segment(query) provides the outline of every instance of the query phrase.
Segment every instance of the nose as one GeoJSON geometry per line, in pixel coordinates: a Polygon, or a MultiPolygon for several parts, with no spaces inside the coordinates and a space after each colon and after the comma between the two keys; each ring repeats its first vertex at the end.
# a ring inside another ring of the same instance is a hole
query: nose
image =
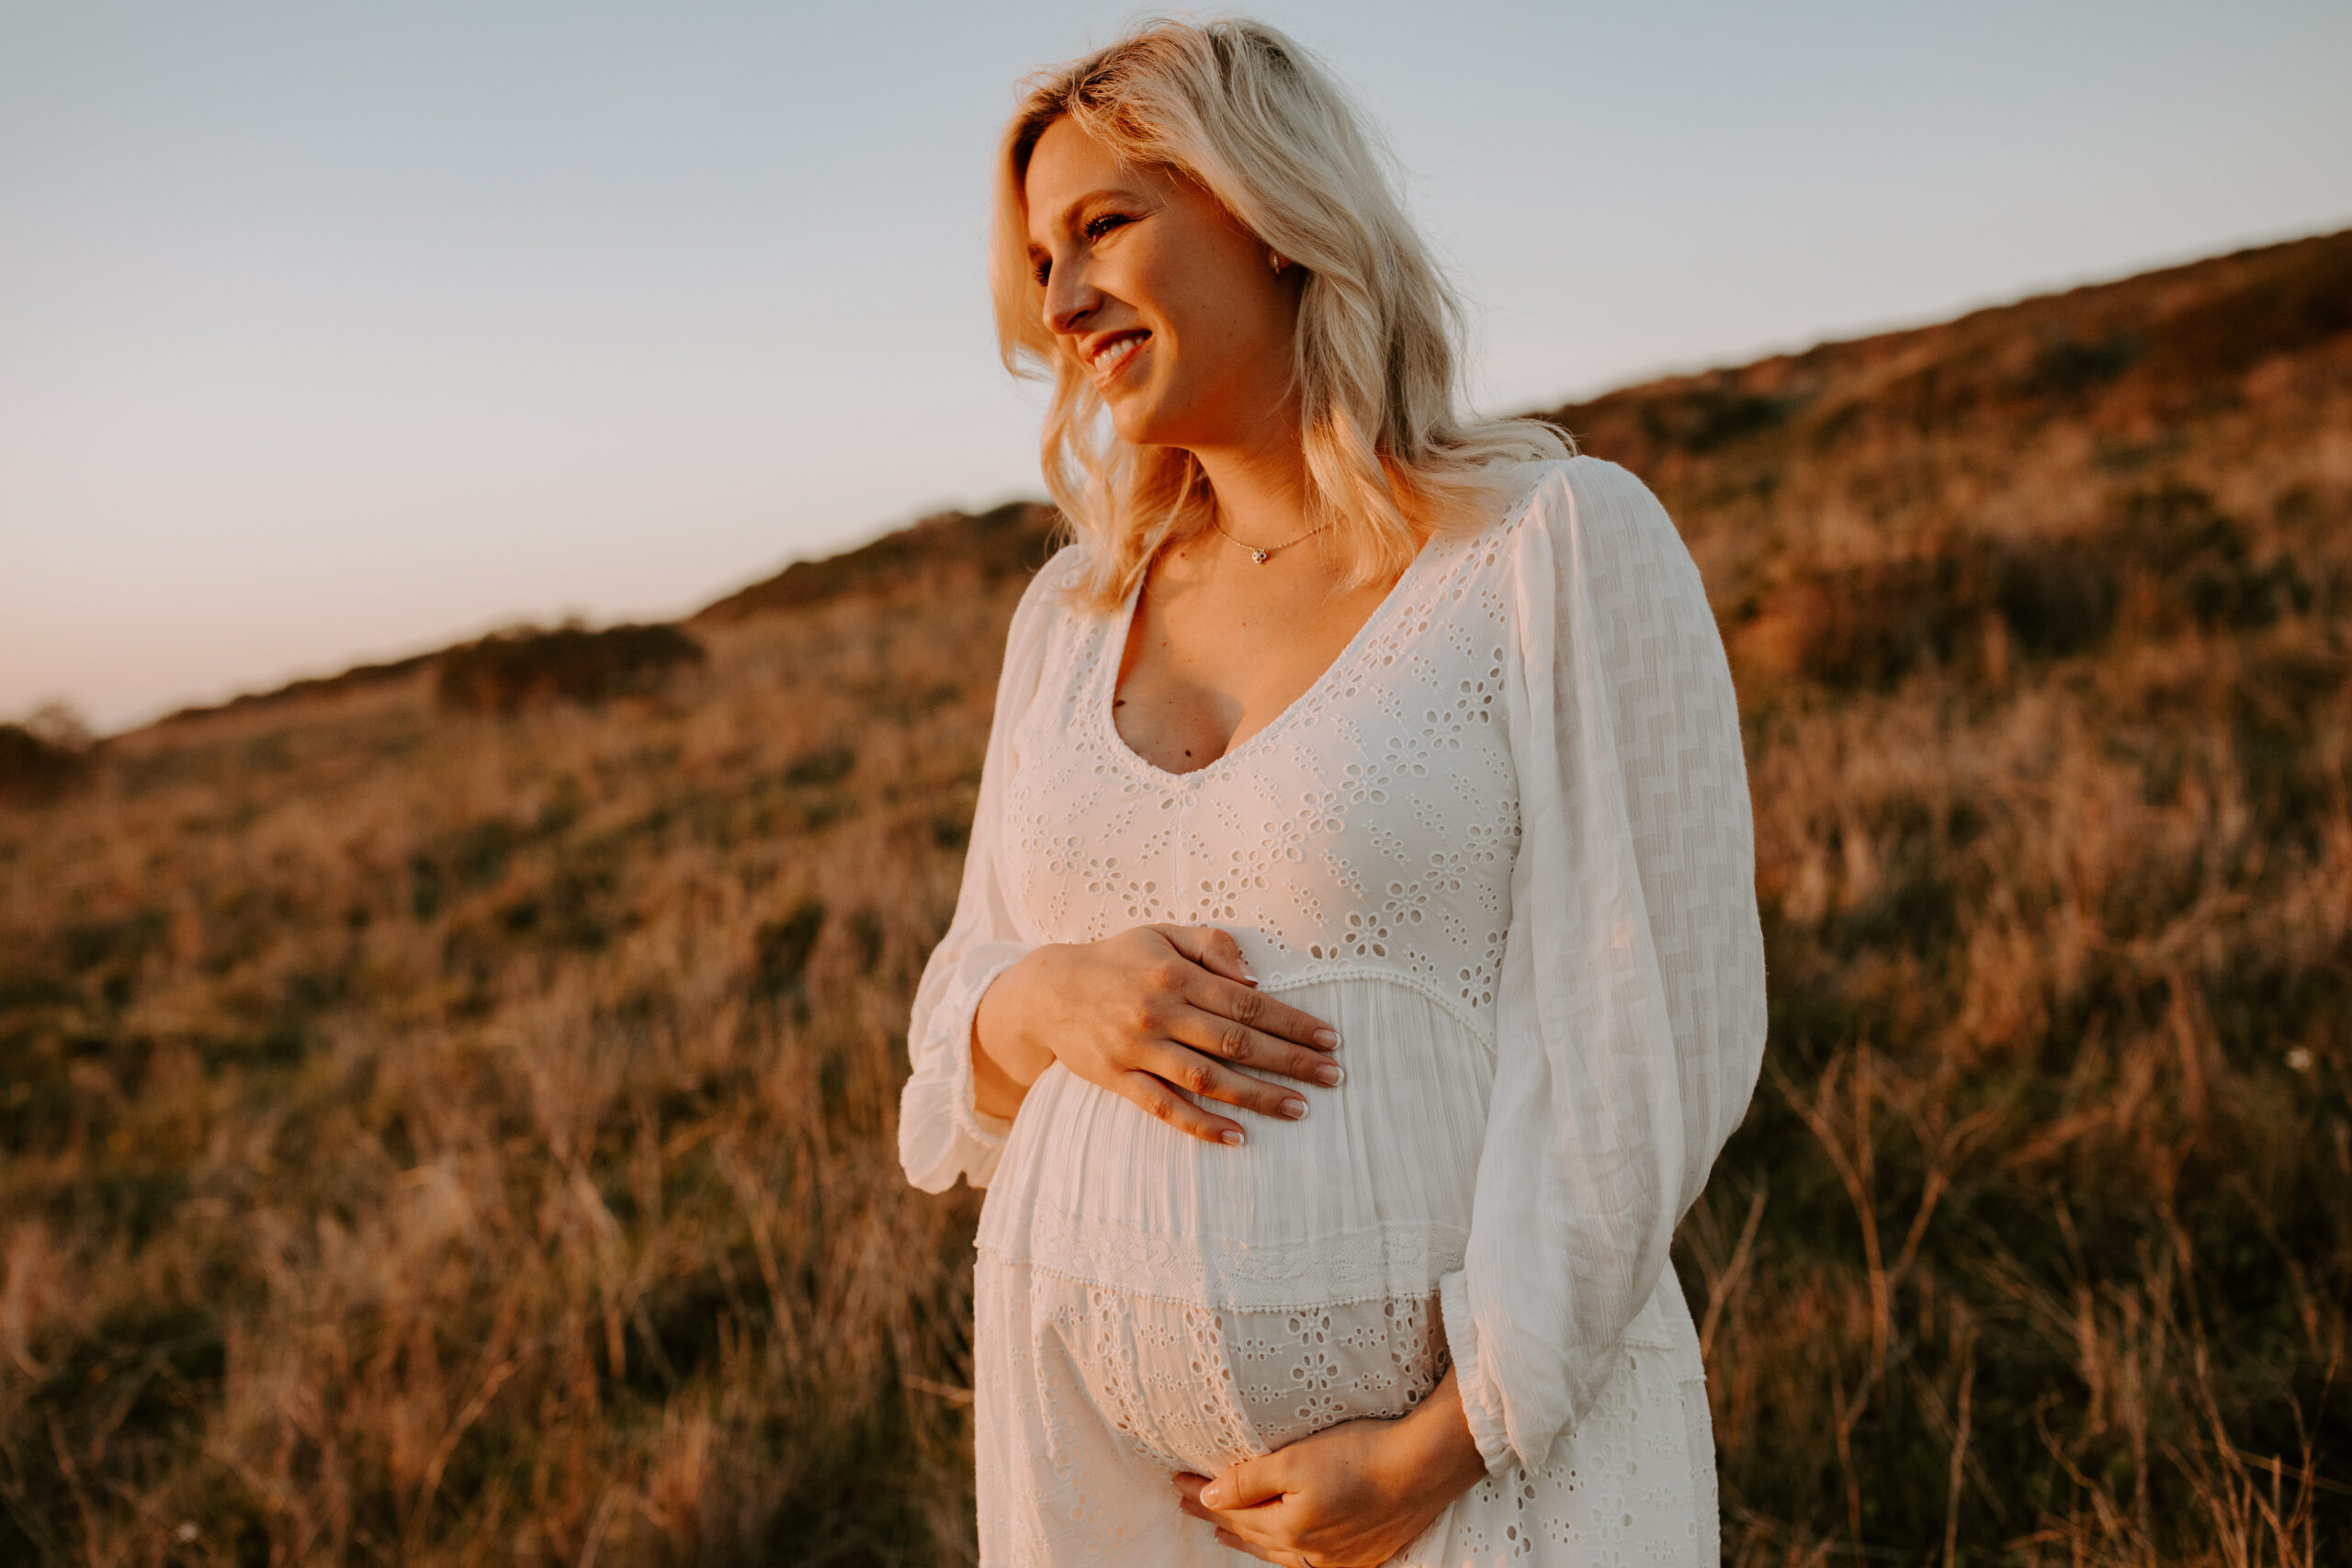
{"type": "Polygon", "coordinates": [[[1102,301],[1102,294],[1087,281],[1082,259],[1072,258],[1054,265],[1049,274],[1044,302],[1044,321],[1049,331],[1061,335],[1074,334],[1102,301]]]}

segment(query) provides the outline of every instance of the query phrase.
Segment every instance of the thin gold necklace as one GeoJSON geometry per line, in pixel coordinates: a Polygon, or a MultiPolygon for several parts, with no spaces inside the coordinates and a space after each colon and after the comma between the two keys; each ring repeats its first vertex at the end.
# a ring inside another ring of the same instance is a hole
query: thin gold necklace
{"type": "Polygon", "coordinates": [[[1253,546],[1237,538],[1223,529],[1221,525],[1212,518],[1212,527],[1229,542],[1250,553],[1255,564],[1265,565],[1276,552],[1287,548],[1318,534],[1331,525],[1329,522],[1290,540],[1272,546],[1253,546]]]}

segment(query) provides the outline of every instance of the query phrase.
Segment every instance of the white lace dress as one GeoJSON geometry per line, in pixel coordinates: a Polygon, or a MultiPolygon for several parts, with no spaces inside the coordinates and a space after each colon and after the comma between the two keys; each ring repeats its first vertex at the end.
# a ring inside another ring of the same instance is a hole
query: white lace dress
{"type": "Polygon", "coordinates": [[[1197,773],[1169,774],[1124,745],[1109,716],[1129,615],[1079,611],[1060,595],[1073,556],[1044,569],[1014,618],[957,914],[919,987],[899,1132],[903,1163],[917,1186],[986,1185],[975,1285],[979,1532],[984,1563],[1181,1565],[1244,1562],[1177,1510],[1170,1473],[1216,1472],[1342,1420],[1407,1411],[1453,1365],[1488,1475],[1396,1561],[1408,1565],[1714,1563],[1717,1551],[1713,1455],[1696,1334],[1667,1258],[1669,1238],[1748,1100],[1764,1041],[1763,977],[1743,753],[1729,673],[1695,568],[1656,499],[1623,468],[1584,457],[1530,468],[1523,498],[1481,534],[1429,544],[1326,674],[1275,721],[1197,773]],[[1219,925],[1238,939],[1264,988],[1336,1024],[1348,1077],[1295,1124],[1252,1117],[1240,1149],[1187,1138],[1056,1066],[1040,1077],[1010,1125],[976,1111],[967,1042],[981,991],[1035,943],[1091,941],[1146,921],[1219,925]]]}

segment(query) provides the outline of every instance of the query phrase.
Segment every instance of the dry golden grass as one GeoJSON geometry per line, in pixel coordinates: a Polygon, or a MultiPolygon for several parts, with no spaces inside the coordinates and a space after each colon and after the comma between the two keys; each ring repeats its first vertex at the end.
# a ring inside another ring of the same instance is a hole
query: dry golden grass
{"type": "Polygon", "coordinates": [[[423,681],[136,738],[112,749],[100,790],[62,809],[9,821],[5,844],[6,1225],[0,1299],[0,1458],[15,1547],[61,1561],[696,1562],[935,1560],[970,1505],[960,1388],[971,1202],[917,1201],[889,1146],[908,991],[948,911],[991,691],[984,656],[1010,602],[943,592],[918,620],[868,601],[711,633],[712,673],[669,702],[597,715],[561,709],[511,722],[435,717],[423,681]]]}
{"type": "MultiPolygon", "coordinates": [[[[709,663],[662,697],[492,718],[436,712],[424,668],[160,727],[105,746],[84,792],[0,822],[0,1557],[66,1562],[952,1562],[969,1560],[968,1196],[930,1200],[903,1186],[890,1141],[908,994],[950,908],[1001,632],[1017,586],[936,526],[914,548],[698,623],[709,663]]],[[[2352,988],[2352,335],[2295,289],[2352,254],[2345,241],[2245,258],[1563,411],[1591,446],[1649,477],[1682,523],[1716,592],[1748,710],[1775,1032],[1756,1108],[1684,1233],[1678,1260],[1706,1337],[1724,1477],[1727,1561],[2316,1565],[2352,1551],[2352,1064],[2341,1022],[2352,988]]]]}

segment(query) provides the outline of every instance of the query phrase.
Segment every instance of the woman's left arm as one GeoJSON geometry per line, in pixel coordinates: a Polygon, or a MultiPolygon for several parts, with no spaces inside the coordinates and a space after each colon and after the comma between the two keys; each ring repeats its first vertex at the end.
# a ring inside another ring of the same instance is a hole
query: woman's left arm
{"type": "Polygon", "coordinates": [[[1664,509],[1638,479],[1612,464],[1580,457],[1555,468],[1513,539],[1517,650],[1510,661],[1508,716],[1523,819],[1498,1010],[1498,1054],[1464,1269],[1440,1281],[1443,1320],[1469,1430],[1490,1468],[1542,1469],[1557,1437],[1577,1425],[1618,1365],[1627,1327],[1670,1273],[1669,1241],[1749,1103],[1766,1035],[1763,946],[1755,894],[1753,821],[1736,702],[1720,637],[1696,568],[1664,509]]]}
{"type": "Polygon", "coordinates": [[[1765,1033],[1763,950],[1754,891],[1753,826],[1736,700],[1722,644],[1695,568],[1665,511],[1636,478],[1613,465],[1579,457],[1548,475],[1512,539],[1515,631],[1507,707],[1523,821],[1498,1003],[1498,1052],[1464,1267],[1440,1280],[1452,1370],[1433,1399],[1401,1422],[1350,1422],[1229,1472],[1217,1483],[1252,1494],[1278,1474],[1288,1490],[1279,1506],[1219,1515],[1253,1553],[1282,1562],[1352,1563],[1282,1532],[1320,1499],[1355,1498],[1374,1524],[1425,1522],[1484,1472],[1542,1468],[1556,1438],[1579,1422],[1617,1365],[1622,1337],[1667,1274],[1671,1235],[1745,1111],[1759,1068],[1765,1033]],[[1426,1513],[1363,1479],[1395,1475],[1396,1461],[1421,1463],[1426,1513]],[[1476,1454],[1463,1480],[1462,1446],[1476,1454]]]}

